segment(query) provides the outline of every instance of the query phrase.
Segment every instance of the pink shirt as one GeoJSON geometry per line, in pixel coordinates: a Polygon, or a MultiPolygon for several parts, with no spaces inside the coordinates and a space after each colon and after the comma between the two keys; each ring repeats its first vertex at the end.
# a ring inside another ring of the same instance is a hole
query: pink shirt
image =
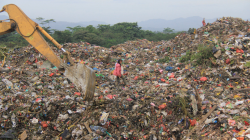
{"type": "Polygon", "coordinates": [[[116,63],[114,73],[113,71],[113,75],[120,77],[121,77],[121,65],[118,63],[116,63]]]}

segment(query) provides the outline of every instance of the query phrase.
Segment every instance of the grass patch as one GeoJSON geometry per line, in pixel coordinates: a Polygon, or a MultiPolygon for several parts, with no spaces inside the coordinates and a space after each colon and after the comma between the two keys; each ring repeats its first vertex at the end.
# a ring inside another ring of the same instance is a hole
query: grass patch
{"type": "Polygon", "coordinates": [[[247,62],[243,65],[246,67],[250,67],[250,60],[249,62],[247,62]]]}
{"type": "Polygon", "coordinates": [[[189,50],[185,53],[187,54],[182,56],[181,57],[179,61],[182,63],[186,62],[190,60],[191,60],[192,54],[189,50]]]}
{"type": "Polygon", "coordinates": [[[209,58],[213,57],[212,46],[207,46],[199,45],[197,50],[198,51],[194,52],[187,51],[186,55],[184,55],[178,60],[182,63],[186,62],[190,60],[190,61],[194,61],[195,60],[194,66],[195,65],[201,65],[205,63],[209,58]]]}
{"type": "Polygon", "coordinates": [[[169,63],[170,59],[167,55],[165,58],[160,59],[155,62],[159,63],[169,63]]]}
{"type": "Polygon", "coordinates": [[[226,52],[227,51],[223,48],[222,47],[221,52],[222,54],[226,52]]]}

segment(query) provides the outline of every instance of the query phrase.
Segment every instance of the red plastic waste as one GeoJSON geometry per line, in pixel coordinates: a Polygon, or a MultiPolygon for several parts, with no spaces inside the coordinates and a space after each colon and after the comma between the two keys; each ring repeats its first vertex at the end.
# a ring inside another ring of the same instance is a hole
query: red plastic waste
{"type": "Polygon", "coordinates": [[[41,98],[37,98],[36,101],[36,102],[40,102],[41,100],[41,98]]]}
{"type": "Polygon", "coordinates": [[[138,78],[138,76],[136,76],[135,75],[134,80],[137,80],[138,78]]]}
{"type": "Polygon", "coordinates": [[[44,122],[41,122],[42,127],[45,128],[49,126],[47,125],[51,122],[47,121],[42,121],[44,122]]]}
{"type": "Polygon", "coordinates": [[[170,74],[169,78],[174,78],[175,76],[172,72],[171,75],[170,74]]]}
{"type": "Polygon", "coordinates": [[[189,119],[190,123],[191,126],[195,126],[196,122],[196,120],[193,120],[189,119]]]}
{"type": "Polygon", "coordinates": [[[243,53],[245,52],[241,49],[236,49],[236,52],[239,53],[243,53]]]}
{"type": "Polygon", "coordinates": [[[162,103],[164,104],[158,106],[159,109],[163,109],[166,108],[167,104],[166,106],[166,103],[162,103]]]}
{"type": "Polygon", "coordinates": [[[74,95],[76,95],[80,96],[82,94],[79,92],[75,92],[74,95]]]}
{"type": "Polygon", "coordinates": [[[249,126],[249,123],[246,121],[244,121],[245,125],[248,126],[249,126]]]}
{"type": "Polygon", "coordinates": [[[125,99],[128,101],[132,101],[134,99],[129,98],[125,99]]]}
{"type": "Polygon", "coordinates": [[[237,140],[244,140],[244,137],[238,137],[237,140]]]}
{"type": "Polygon", "coordinates": [[[110,99],[113,99],[113,96],[110,94],[106,96],[110,99]]]}
{"type": "Polygon", "coordinates": [[[161,81],[164,82],[165,82],[165,79],[161,78],[161,81]]]}
{"type": "Polygon", "coordinates": [[[201,77],[200,80],[201,81],[205,82],[206,80],[207,82],[207,78],[205,77],[201,77]]]}

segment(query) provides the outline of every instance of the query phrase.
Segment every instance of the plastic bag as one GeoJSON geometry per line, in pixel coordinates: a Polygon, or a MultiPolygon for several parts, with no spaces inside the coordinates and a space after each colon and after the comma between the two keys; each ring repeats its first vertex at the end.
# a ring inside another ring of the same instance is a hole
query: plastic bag
{"type": "Polygon", "coordinates": [[[13,83],[10,81],[6,79],[2,79],[2,81],[6,84],[7,88],[11,88],[12,90],[13,86],[13,83]]]}
{"type": "Polygon", "coordinates": [[[207,78],[205,77],[201,77],[200,80],[201,81],[205,82],[206,80],[207,82],[207,78]]]}
{"type": "Polygon", "coordinates": [[[99,126],[95,126],[91,125],[90,128],[92,131],[97,131],[98,129],[102,132],[104,133],[108,130],[107,129],[99,126]]]}
{"type": "Polygon", "coordinates": [[[173,69],[173,67],[169,66],[168,66],[164,69],[167,71],[169,71],[173,69]]]}
{"type": "Polygon", "coordinates": [[[193,120],[189,119],[190,123],[191,126],[195,126],[196,124],[196,120],[193,120]]]}
{"type": "Polygon", "coordinates": [[[166,103],[162,103],[164,104],[158,106],[159,109],[163,109],[167,106],[166,103]]]}
{"type": "Polygon", "coordinates": [[[16,137],[13,135],[14,131],[15,130],[10,129],[2,135],[0,137],[2,139],[13,139],[16,137]]]}

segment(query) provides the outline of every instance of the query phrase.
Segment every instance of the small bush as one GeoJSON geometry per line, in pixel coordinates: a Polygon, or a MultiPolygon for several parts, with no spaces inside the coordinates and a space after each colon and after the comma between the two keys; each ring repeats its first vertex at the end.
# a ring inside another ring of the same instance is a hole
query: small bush
{"type": "Polygon", "coordinates": [[[159,63],[169,63],[170,59],[167,55],[165,58],[160,59],[155,62],[159,63]]]}
{"type": "Polygon", "coordinates": [[[249,62],[247,62],[243,65],[246,67],[250,67],[250,60],[249,62]]]}
{"type": "Polygon", "coordinates": [[[222,49],[221,50],[222,55],[224,53],[225,53],[226,50],[224,48],[222,49]]]}
{"type": "Polygon", "coordinates": [[[195,53],[188,51],[187,51],[186,55],[182,56],[179,61],[182,62],[180,63],[186,62],[190,60],[192,61],[196,60],[195,65],[200,65],[204,64],[207,60],[208,59],[211,57],[213,57],[212,46],[207,46],[199,45],[198,48],[197,52],[195,53]]]}
{"type": "Polygon", "coordinates": [[[181,56],[180,60],[179,60],[181,63],[186,62],[190,60],[191,60],[192,54],[189,50],[188,52],[187,50],[186,55],[181,56]]]}

